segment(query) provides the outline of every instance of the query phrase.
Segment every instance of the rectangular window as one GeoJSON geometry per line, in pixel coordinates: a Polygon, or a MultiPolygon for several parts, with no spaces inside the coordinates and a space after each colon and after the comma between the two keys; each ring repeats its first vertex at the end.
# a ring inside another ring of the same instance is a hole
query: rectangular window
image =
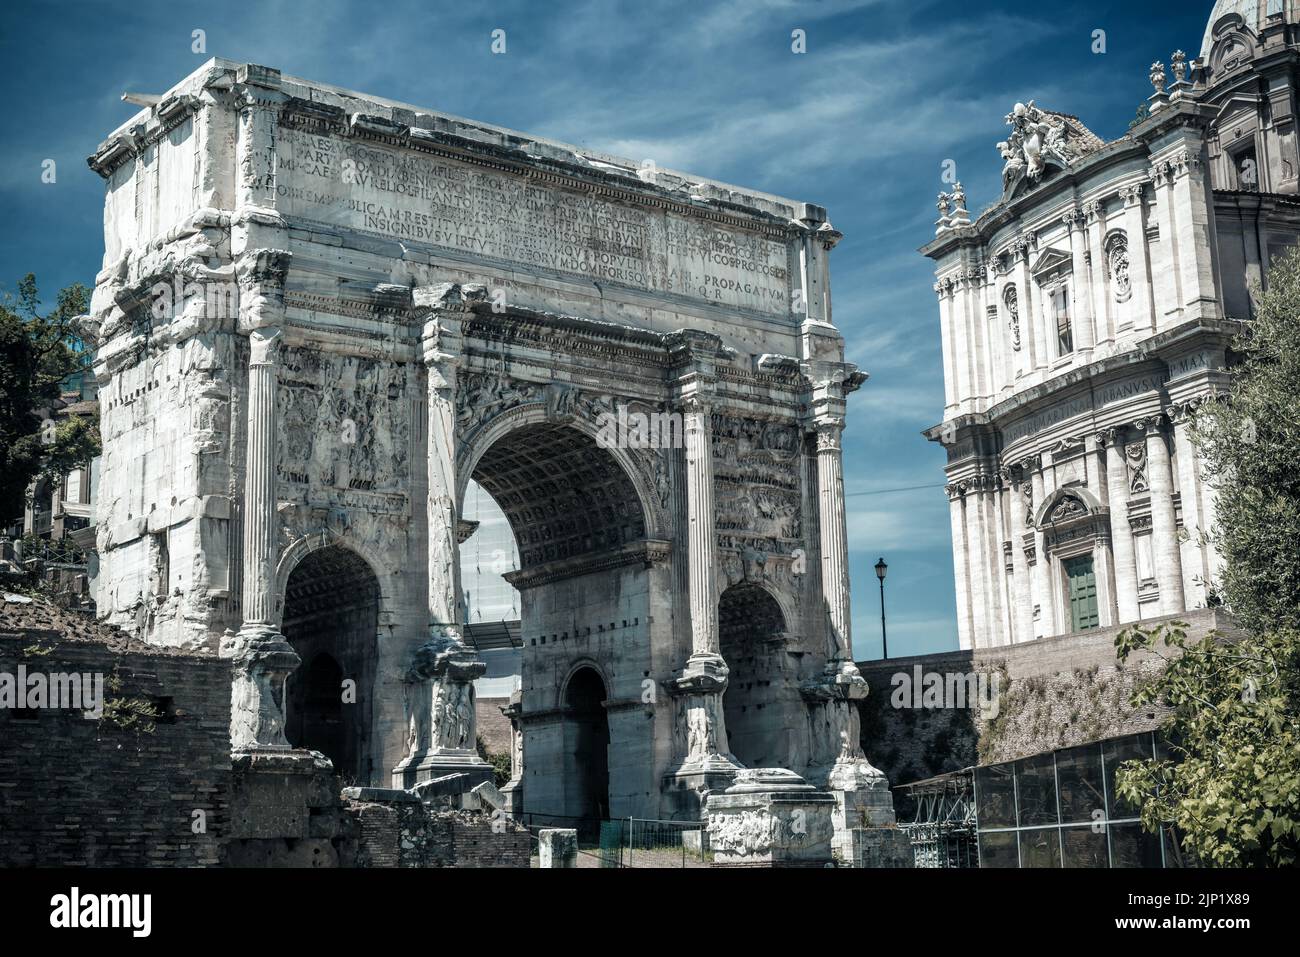
{"type": "Polygon", "coordinates": [[[1064,356],[1073,353],[1073,340],[1071,319],[1069,313],[1069,295],[1067,286],[1061,286],[1052,291],[1052,301],[1058,339],[1058,356],[1064,356]]]}
{"type": "Polygon", "coordinates": [[[1072,632],[1093,629],[1099,627],[1099,609],[1093,560],[1092,556],[1082,556],[1067,560],[1063,563],[1068,585],[1072,632]]]}

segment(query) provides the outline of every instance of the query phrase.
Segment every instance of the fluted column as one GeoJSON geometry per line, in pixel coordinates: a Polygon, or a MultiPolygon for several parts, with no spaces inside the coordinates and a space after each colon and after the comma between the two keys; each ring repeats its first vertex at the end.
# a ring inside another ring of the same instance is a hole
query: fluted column
{"type": "Polygon", "coordinates": [[[731,774],[740,765],[730,753],[722,702],[730,671],[720,653],[718,622],[717,553],[710,409],[700,392],[705,383],[698,377],[692,377],[683,400],[684,454],[686,497],[686,552],[691,651],[685,665],[671,684],[679,699],[677,721],[684,723],[686,748],[677,775],[699,779],[705,787],[711,774],[731,774]]]}
{"type": "Polygon", "coordinates": [[[1139,620],[1138,581],[1135,546],[1129,517],[1130,483],[1126,458],[1124,433],[1121,428],[1111,428],[1098,433],[1098,438],[1105,447],[1108,496],[1111,519],[1111,541],[1114,557],[1116,587],[1115,592],[1118,623],[1129,623],[1139,620]]]}
{"type": "Polygon", "coordinates": [[[1160,596],[1160,608],[1163,615],[1176,614],[1185,610],[1181,557],[1176,522],[1176,514],[1173,498],[1173,481],[1170,455],[1165,441],[1163,416],[1149,416],[1134,424],[1146,436],[1147,474],[1150,493],[1154,561],[1160,596]]]}
{"type": "Polygon", "coordinates": [[[1015,600],[1014,605],[1014,640],[1018,642],[1033,641],[1034,635],[1032,589],[1028,564],[1024,546],[1025,532],[1031,521],[1027,513],[1031,506],[1025,493],[1027,489],[1027,478],[1023,471],[1016,471],[1015,475],[1014,492],[1009,498],[1009,537],[1011,541],[1015,600]]]}
{"type": "Polygon", "coordinates": [[[824,422],[817,425],[817,463],[823,595],[840,661],[853,662],[851,627],[847,535],[841,448],[842,427],[839,423],[824,422]]]}
{"type": "Polygon", "coordinates": [[[404,678],[407,726],[407,754],[392,771],[392,786],[408,788],[421,781],[451,773],[464,773],[489,781],[493,771],[476,752],[476,708],[473,682],[487,671],[484,662],[462,640],[460,613],[459,546],[457,537],[456,416],[456,383],[460,349],[460,320],[470,310],[459,285],[445,284],[415,289],[412,299],[418,316],[429,316],[422,329],[422,355],[425,367],[428,580],[427,587],[428,621],[427,640],[416,649],[404,678]]]}
{"type": "Polygon", "coordinates": [[[242,506],[242,623],[238,633],[227,632],[221,644],[221,656],[232,659],[231,745],[234,753],[290,749],[285,735],[284,688],[286,678],[300,663],[297,655],[278,630],[276,602],[277,527],[276,464],[278,425],[276,413],[277,365],[284,315],[283,289],[291,254],[282,250],[260,249],[246,253],[235,263],[240,295],[239,330],[249,337],[250,358],[247,376],[245,475],[242,506]]]}

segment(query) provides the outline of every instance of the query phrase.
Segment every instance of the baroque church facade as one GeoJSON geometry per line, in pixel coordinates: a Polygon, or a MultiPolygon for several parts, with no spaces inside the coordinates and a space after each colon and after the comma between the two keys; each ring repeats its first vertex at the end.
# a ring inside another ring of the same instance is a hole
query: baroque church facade
{"type": "Polygon", "coordinates": [[[1270,264],[1300,237],[1300,164],[1296,136],[1300,5],[1292,0],[1219,0],[1211,12],[1199,57],[1179,51],[1150,69],[1154,93],[1126,135],[1104,142],[1072,115],[1022,102],[1006,118],[1002,196],[973,218],[961,185],[940,197],[936,238],[921,250],[936,264],[945,382],[944,420],[925,434],[946,448],[960,646],[980,649],[1177,614],[1216,603],[1215,497],[1190,433],[1197,407],[1226,389],[1234,338],[1252,315],[1252,289],[1267,289],[1270,264]]]}

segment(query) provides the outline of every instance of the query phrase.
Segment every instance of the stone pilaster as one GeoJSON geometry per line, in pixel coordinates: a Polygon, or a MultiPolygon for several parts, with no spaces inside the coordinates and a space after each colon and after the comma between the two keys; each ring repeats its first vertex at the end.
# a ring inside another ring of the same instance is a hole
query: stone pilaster
{"type": "Polygon", "coordinates": [[[1150,275],[1149,254],[1146,232],[1146,210],[1143,198],[1145,182],[1123,187],[1120,193],[1124,203],[1125,226],[1128,245],[1129,273],[1132,293],[1129,302],[1131,321],[1134,330],[1140,333],[1151,331],[1155,326],[1155,313],[1150,275]]]}
{"type": "Polygon", "coordinates": [[[1161,615],[1171,615],[1185,610],[1181,557],[1173,495],[1174,489],[1170,454],[1165,439],[1164,416],[1150,416],[1137,421],[1134,426],[1146,436],[1147,472],[1150,494],[1154,562],[1159,589],[1161,615]]]}
{"type": "Polygon", "coordinates": [[[510,697],[508,705],[500,708],[501,712],[510,721],[511,731],[511,778],[501,790],[507,802],[507,811],[512,815],[517,815],[523,811],[524,777],[524,737],[522,727],[522,695],[520,691],[513,691],[510,697]]]}
{"type": "Polygon", "coordinates": [[[1129,515],[1130,486],[1125,451],[1124,431],[1120,428],[1111,428],[1098,433],[1098,442],[1105,447],[1106,475],[1111,522],[1111,546],[1114,558],[1116,623],[1128,623],[1139,620],[1138,583],[1135,547],[1129,515]]]}
{"type": "Polygon", "coordinates": [[[279,348],[284,320],[284,286],[291,255],[279,249],[258,249],[246,253],[235,263],[240,292],[239,331],[249,337],[250,359],[247,375],[245,483],[242,507],[242,625],[237,633],[227,632],[221,644],[221,655],[233,660],[231,734],[232,753],[241,754],[259,751],[290,751],[285,735],[284,688],[286,679],[301,661],[278,628],[276,602],[277,529],[276,460],[278,445],[278,425],[276,411],[279,348]]]}

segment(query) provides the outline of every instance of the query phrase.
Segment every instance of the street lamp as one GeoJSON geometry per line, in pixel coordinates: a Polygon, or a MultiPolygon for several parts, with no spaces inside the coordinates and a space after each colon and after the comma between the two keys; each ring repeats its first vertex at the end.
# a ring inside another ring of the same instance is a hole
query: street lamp
{"type": "Polygon", "coordinates": [[[881,607],[882,647],[884,660],[888,658],[886,629],[884,591],[884,583],[888,566],[882,556],[874,567],[880,583],[881,607]]]}

